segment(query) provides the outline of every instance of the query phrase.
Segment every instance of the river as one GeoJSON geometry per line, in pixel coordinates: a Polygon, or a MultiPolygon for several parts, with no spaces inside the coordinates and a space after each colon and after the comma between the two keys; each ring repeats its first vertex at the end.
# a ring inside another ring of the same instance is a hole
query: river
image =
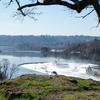
{"type": "Polygon", "coordinates": [[[100,81],[100,77],[95,76],[91,75],[88,75],[86,72],[86,68],[89,66],[96,66],[98,65],[93,63],[93,62],[85,60],[75,59],[66,59],[51,57],[43,57],[40,55],[36,56],[36,54],[34,54],[31,52],[29,52],[30,56],[29,54],[28,56],[28,52],[24,52],[27,54],[22,55],[18,54],[18,51],[15,56],[15,54],[10,54],[10,52],[8,56],[8,54],[3,55],[2,53],[0,56],[0,62],[3,59],[8,59],[10,63],[11,64],[15,64],[17,69],[13,76],[13,78],[14,78],[21,75],[25,74],[29,74],[46,75],[52,75],[54,71],[59,75],[63,75],[68,76],[77,77],[85,79],[90,79],[88,78],[95,80],[100,81]]]}

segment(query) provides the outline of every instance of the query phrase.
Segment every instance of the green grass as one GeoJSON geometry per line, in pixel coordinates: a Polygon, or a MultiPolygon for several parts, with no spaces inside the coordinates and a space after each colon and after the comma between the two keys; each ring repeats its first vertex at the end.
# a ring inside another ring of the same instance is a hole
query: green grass
{"type": "Polygon", "coordinates": [[[3,93],[0,93],[0,100],[6,100],[6,98],[5,98],[3,93]]]}
{"type": "Polygon", "coordinates": [[[49,86],[49,84],[50,83],[41,81],[31,80],[33,81],[28,81],[22,84],[22,86],[26,87],[29,86],[43,86],[41,87],[49,86]]]}
{"type": "Polygon", "coordinates": [[[64,100],[100,100],[100,93],[98,92],[81,92],[81,93],[67,94],[65,95],[64,100]]]}
{"type": "Polygon", "coordinates": [[[65,94],[64,100],[74,100],[74,95],[70,94],[66,95],[65,94]]]}
{"type": "Polygon", "coordinates": [[[78,100],[100,100],[100,82],[98,82],[91,80],[84,80],[79,78],[75,78],[62,76],[51,76],[53,77],[47,76],[39,76],[25,75],[12,80],[8,80],[0,82],[0,100],[6,100],[9,96],[14,100],[40,100],[38,99],[45,100],[78,100]]]}

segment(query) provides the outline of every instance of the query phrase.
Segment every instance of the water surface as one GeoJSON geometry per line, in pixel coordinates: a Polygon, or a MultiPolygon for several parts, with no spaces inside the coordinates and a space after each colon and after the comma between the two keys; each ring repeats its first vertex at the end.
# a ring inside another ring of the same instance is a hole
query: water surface
{"type": "MultiPolygon", "coordinates": [[[[90,78],[95,80],[99,80],[100,82],[100,77],[95,77],[87,74],[86,72],[86,68],[89,66],[94,66],[98,65],[93,63],[93,62],[85,60],[73,59],[65,59],[53,57],[43,57],[39,54],[38,56],[36,52],[36,56],[37,55],[36,57],[32,52],[29,52],[30,55],[32,53],[32,54],[30,57],[28,54],[24,54],[24,57],[22,54],[20,57],[20,53],[17,52],[17,54],[11,55],[0,55],[0,60],[4,59],[8,59],[9,60],[11,64],[16,64],[17,69],[18,68],[16,72],[13,77],[15,77],[25,74],[35,74],[40,75],[38,74],[43,75],[51,75],[53,71],[55,71],[60,75],[70,76],[83,78],[86,79],[90,78]],[[35,56],[32,56],[33,54],[35,56]]],[[[26,53],[28,52],[23,52],[26,53]]]]}

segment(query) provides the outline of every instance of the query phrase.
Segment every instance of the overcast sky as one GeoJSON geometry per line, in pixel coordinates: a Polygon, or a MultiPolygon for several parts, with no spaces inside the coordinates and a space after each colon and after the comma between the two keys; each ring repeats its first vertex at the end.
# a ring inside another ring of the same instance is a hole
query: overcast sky
{"type": "Polygon", "coordinates": [[[84,19],[80,18],[82,16],[86,14],[88,12],[85,10],[80,14],[78,14],[74,11],[70,10],[65,7],[59,6],[38,7],[35,11],[38,12],[42,12],[42,14],[35,16],[33,16],[39,20],[35,21],[34,20],[27,17],[22,20],[23,18],[19,16],[15,17],[13,17],[16,11],[16,5],[14,5],[8,8],[5,8],[5,6],[1,4],[0,5],[0,35],[89,35],[100,36],[100,25],[97,29],[96,26],[98,23],[97,18],[95,12],[88,16],[84,19]]]}

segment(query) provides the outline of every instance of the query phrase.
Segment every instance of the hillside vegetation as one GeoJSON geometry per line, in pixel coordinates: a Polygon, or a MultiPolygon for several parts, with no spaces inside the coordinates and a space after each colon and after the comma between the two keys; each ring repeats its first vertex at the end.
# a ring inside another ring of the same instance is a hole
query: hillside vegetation
{"type": "Polygon", "coordinates": [[[68,49],[66,49],[64,53],[66,54],[66,57],[78,57],[79,58],[92,60],[99,61],[100,59],[100,40],[96,39],[95,40],[87,42],[81,43],[75,45],[71,45],[68,49]]]}
{"type": "Polygon", "coordinates": [[[15,79],[3,81],[0,82],[0,100],[100,100],[100,82],[98,82],[91,80],[86,80],[78,78],[67,77],[63,76],[36,76],[28,75],[24,75],[15,79]]]}
{"type": "Polygon", "coordinates": [[[29,36],[31,35],[27,36],[20,36],[22,35],[18,36],[0,35],[0,51],[4,52],[5,51],[9,51],[24,50],[41,50],[41,47],[45,47],[44,46],[48,47],[52,49],[52,48],[59,49],[64,49],[66,45],[74,43],[75,44],[82,42],[94,40],[96,38],[100,39],[100,37],[84,36],[44,36],[46,35],[40,36],[29,36]]]}

